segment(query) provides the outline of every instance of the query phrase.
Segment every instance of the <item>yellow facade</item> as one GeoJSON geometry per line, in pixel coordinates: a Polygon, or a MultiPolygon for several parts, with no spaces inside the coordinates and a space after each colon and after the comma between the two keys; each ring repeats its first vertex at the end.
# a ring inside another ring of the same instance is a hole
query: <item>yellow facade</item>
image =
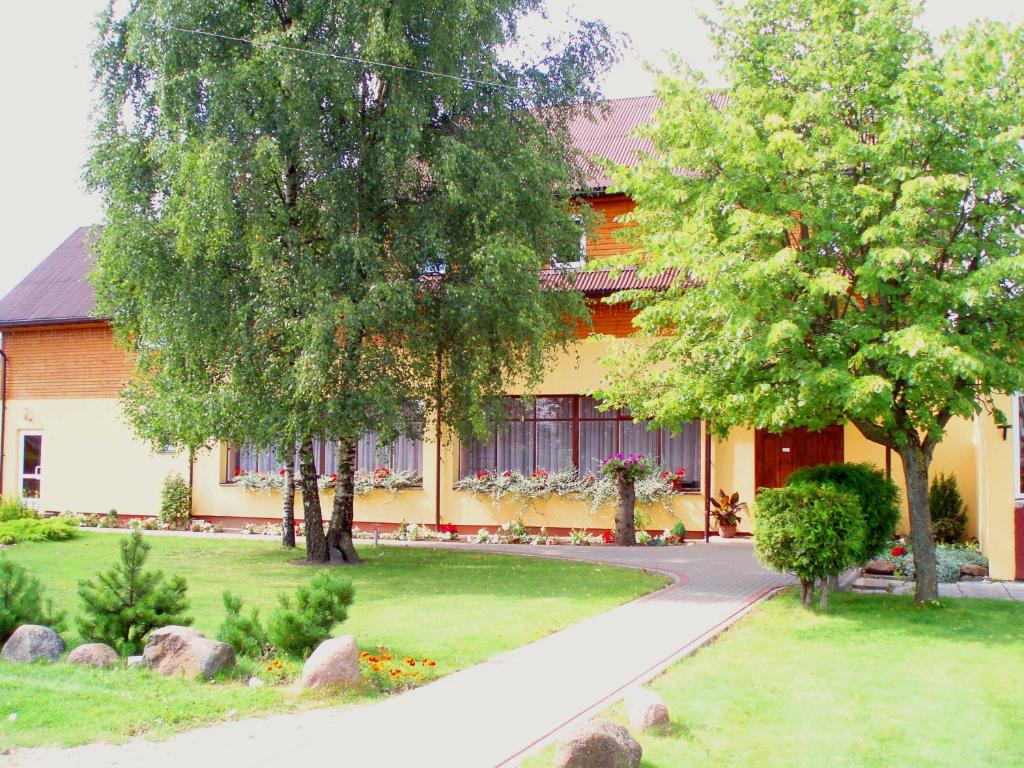
{"type": "MultiPolygon", "coordinates": [[[[5,494],[15,493],[19,483],[19,436],[26,431],[38,431],[44,435],[41,506],[44,511],[104,513],[113,508],[123,515],[155,515],[159,508],[160,486],[170,471],[188,477],[188,462],[184,456],[158,453],[134,437],[121,415],[119,402],[113,398],[10,400],[8,401],[3,484],[5,494]]],[[[440,468],[435,463],[435,444],[428,437],[423,444],[423,487],[391,493],[381,490],[356,499],[356,523],[364,528],[408,522],[433,524],[437,515],[435,478],[440,471],[440,521],[471,529],[495,527],[515,517],[532,527],[605,529],[613,527],[613,511],[610,507],[592,515],[584,503],[553,498],[527,505],[509,502],[496,505],[489,499],[453,490],[459,471],[459,447],[453,439],[442,441],[440,468]]],[[[1014,492],[1016,434],[1012,432],[1005,439],[989,415],[974,419],[953,421],[935,455],[933,471],[956,474],[969,510],[968,536],[977,537],[991,562],[993,578],[1015,579],[1014,492]]],[[[226,475],[226,451],[221,447],[198,454],[193,470],[193,514],[236,528],[245,519],[279,520],[281,494],[249,491],[223,481],[226,475]]],[[[599,359],[610,347],[594,337],[581,341],[553,362],[542,384],[532,394],[581,394],[599,385],[602,373],[599,359]]],[[[738,491],[745,501],[754,496],[754,431],[736,428],[727,439],[712,441],[711,490],[738,491]]],[[[668,529],[679,519],[691,533],[703,530],[703,493],[688,493],[674,497],[668,506],[653,505],[651,530],[668,529]]],[[[885,465],[885,449],[868,441],[850,424],[844,434],[846,460],[885,465]]],[[[899,457],[892,454],[892,477],[902,488],[903,478],[899,457]]],[[[325,515],[330,514],[331,493],[321,495],[325,515]]],[[[739,530],[750,531],[749,514],[739,530]]],[[[1009,411],[1008,396],[999,405],[1009,411]]]]}

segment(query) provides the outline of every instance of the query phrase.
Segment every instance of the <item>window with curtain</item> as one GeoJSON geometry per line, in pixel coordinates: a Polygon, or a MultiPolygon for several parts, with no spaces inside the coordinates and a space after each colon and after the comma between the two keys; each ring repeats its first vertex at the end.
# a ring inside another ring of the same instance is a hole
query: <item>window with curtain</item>
{"type": "Polygon", "coordinates": [[[700,485],[701,443],[700,421],[687,422],[679,432],[652,428],[649,422],[635,422],[627,409],[599,410],[599,403],[592,396],[538,396],[530,403],[519,398],[509,398],[506,405],[506,421],[495,435],[463,444],[461,454],[461,476],[470,475],[482,470],[517,471],[527,474],[542,469],[552,471],[576,466],[583,475],[597,472],[601,462],[609,455],[617,452],[641,454],[650,458],[657,465],[673,471],[682,468],[686,470],[684,485],[696,488],[700,485]]]}
{"type": "MultiPolygon", "coordinates": [[[[413,471],[417,474],[422,474],[422,440],[403,436],[390,443],[382,443],[376,433],[370,433],[361,438],[357,446],[357,470],[371,471],[383,465],[395,472],[413,471]]],[[[244,445],[231,450],[229,457],[229,478],[235,476],[239,471],[247,473],[265,473],[278,472],[286,462],[274,449],[258,450],[251,446],[244,445]]],[[[314,437],[313,444],[314,463],[318,474],[331,474],[337,469],[337,444],[332,441],[324,441],[314,437]]],[[[292,460],[294,469],[298,472],[298,455],[297,450],[292,460]]]]}

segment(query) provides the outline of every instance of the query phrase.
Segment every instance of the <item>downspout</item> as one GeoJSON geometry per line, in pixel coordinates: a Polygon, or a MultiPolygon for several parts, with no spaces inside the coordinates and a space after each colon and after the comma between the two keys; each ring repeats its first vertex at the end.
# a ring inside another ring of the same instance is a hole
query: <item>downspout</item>
{"type": "Polygon", "coordinates": [[[710,539],[710,519],[711,515],[710,511],[711,507],[710,503],[711,473],[711,457],[712,439],[710,425],[705,422],[704,468],[704,540],[707,544],[710,539]]]}
{"type": "Polygon", "coordinates": [[[885,454],[885,474],[887,480],[891,480],[892,476],[892,449],[886,445],[885,454]]]}
{"type": "Polygon", "coordinates": [[[188,460],[189,466],[188,477],[189,499],[189,517],[193,517],[194,502],[193,502],[194,472],[195,450],[190,446],[188,450],[188,460]]]}
{"type": "Polygon", "coordinates": [[[7,396],[7,371],[9,359],[3,348],[4,337],[0,333],[0,359],[2,359],[3,367],[2,374],[0,374],[0,499],[3,495],[4,464],[5,450],[6,422],[7,396]]]}
{"type": "Polygon", "coordinates": [[[436,387],[436,394],[435,455],[435,530],[439,530],[441,523],[441,445],[442,433],[441,410],[442,384],[441,353],[439,347],[437,356],[436,387]]]}

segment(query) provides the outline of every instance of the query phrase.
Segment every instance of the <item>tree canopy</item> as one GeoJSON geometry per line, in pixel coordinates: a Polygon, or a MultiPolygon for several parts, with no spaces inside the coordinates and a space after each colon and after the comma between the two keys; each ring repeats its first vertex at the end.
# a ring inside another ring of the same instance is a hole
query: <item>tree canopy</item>
{"type": "Polygon", "coordinates": [[[993,23],[975,24],[935,41],[915,25],[917,5],[907,0],[751,0],[721,3],[712,31],[728,84],[726,106],[716,108],[702,74],[687,69],[659,79],[660,107],[652,124],[641,131],[654,147],[643,163],[616,171],[616,186],[637,201],[631,234],[640,248],[628,257],[650,271],[676,267],[691,279],[666,292],[621,294],[642,309],[636,323],[652,342],[611,360],[605,398],[670,426],[700,416],[721,434],[738,425],[775,430],[850,421],[869,439],[898,451],[906,471],[915,555],[926,561],[918,581],[918,599],[935,597],[934,562],[927,503],[927,465],[949,419],[993,410],[993,394],[1024,387],[1022,205],[1024,146],[1024,30],[993,23]]]}
{"type": "MultiPolygon", "coordinates": [[[[521,17],[542,7],[538,0],[387,2],[373,0],[137,1],[123,14],[106,11],[94,55],[100,98],[89,180],[103,195],[106,217],[97,245],[97,301],[124,341],[139,351],[138,376],[126,402],[142,433],[188,444],[228,439],[263,446],[305,446],[316,436],[341,443],[333,543],[355,556],[343,529],[350,529],[354,448],[360,435],[422,431],[426,418],[442,418],[462,433],[482,430],[508,384],[537,377],[552,347],[568,342],[584,304],[573,292],[546,290],[539,270],[554,258],[575,259],[580,227],[567,202],[585,183],[568,137],[568,121],[597,98],[596,77],[616,54],[604,25],[586,23],[530,60],[510,59],[521,17]]],[[[300,452],[308,535],[316,540],[320,514],[311,458],[300,452]]],[[[328,549],[315,540],[309,557],[323,561],[328,549]]]]}

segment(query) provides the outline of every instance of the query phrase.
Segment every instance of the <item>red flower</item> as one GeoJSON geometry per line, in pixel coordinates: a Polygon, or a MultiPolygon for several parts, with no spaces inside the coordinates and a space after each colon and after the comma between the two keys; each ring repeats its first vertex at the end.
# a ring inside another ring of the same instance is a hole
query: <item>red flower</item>
{"type": "Polygon", "coordinates": [[[490,475],[487,470],[481,470],[476,473],[475,477],[479,480],[489,479],[490,475]]]}
{"type": "Polygon", "coordinates": [[[283,476],[286,472],[286,470],[287,469],[283,468],[279,470],[279,474],[283,476]]]}
{"type": "Polygon", "coordinates": [[[686,473],[686,472],[685,468],[680,468],[676,470],[675,474],[676,478],[682,478],[686,473]]]}
{"type": "Polygon", "coordinates": [[[236,477],[240,476],[245,473],[244,472],[241,468],[236,468],[234,475],[236,477]]]}
{"type": "Polygon", "coordinates": [[[662,478],[665,479],[669,478],[671,474],[669,471],[664,471],[660,474],[662,478]]]}
{"type": "Polygon", "coordinates": [[[611,530],[605,530],[602,534],[602,538],[605,544],[611,544],[614,538],[611,530]]]}
{"type": "Polygon", "coordinates": [[[894,557],[900,557],[906,555],[909,551],[903,546],[898,546],[892,549],[891,554],[894,557]]]}
{"type": "Polygon", "coordinates": [[[511,477],[513,473],[512,472],[511,470],[505,470],[502,474],[503,477],[511,477]]]}
{"type": "Polygon", "coordinates": [[[332,473],[330,476],[330,478],[332,482],[337,480],[337,473],[332,473]]]}

